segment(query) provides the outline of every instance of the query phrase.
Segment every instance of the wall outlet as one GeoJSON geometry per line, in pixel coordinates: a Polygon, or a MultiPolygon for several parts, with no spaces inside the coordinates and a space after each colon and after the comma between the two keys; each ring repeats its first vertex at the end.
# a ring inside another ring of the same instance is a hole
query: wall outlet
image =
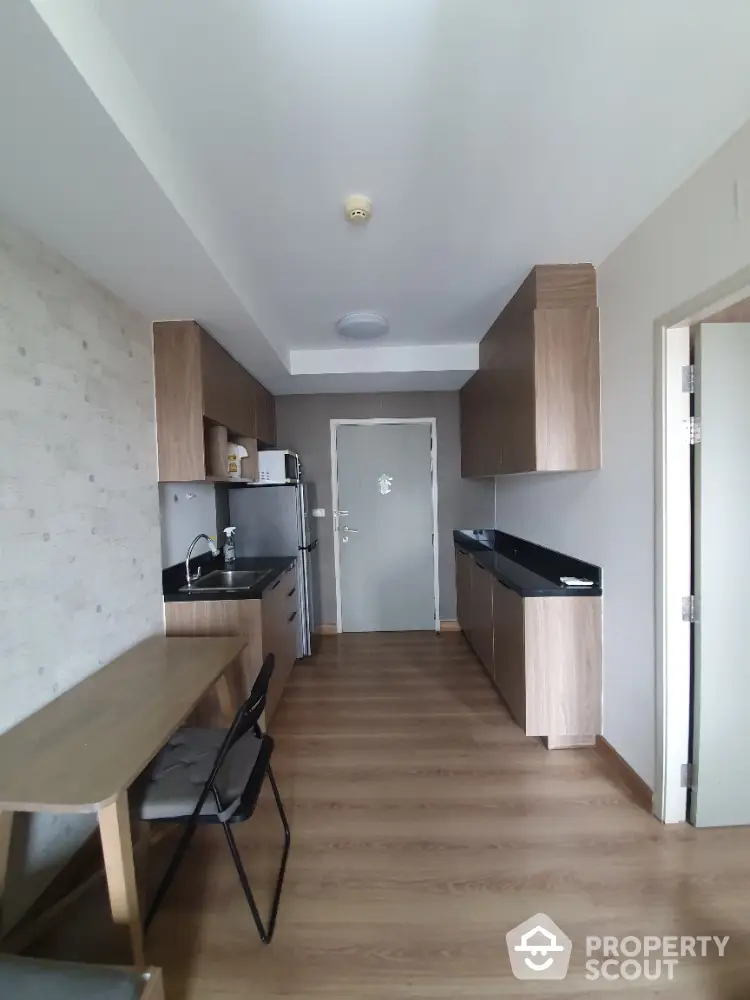
{"type": "Polygon", "coordinates": [[[312,517],[317,518],[324,518],[326,515],[326,510],[323,508],[314,508],[312,511],[312,517]]]}

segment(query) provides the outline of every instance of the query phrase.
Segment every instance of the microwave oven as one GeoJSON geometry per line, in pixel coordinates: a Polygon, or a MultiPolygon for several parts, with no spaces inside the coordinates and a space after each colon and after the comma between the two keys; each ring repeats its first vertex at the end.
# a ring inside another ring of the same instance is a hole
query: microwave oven
{"type": "Polygon", "coordinates": [[[293,452],[286,450],[263,450],[258,452],[258,474],[256,482],[260,485],[269,485],[297,483],[301,480],[301,469],[299,457],[293,452]]]}

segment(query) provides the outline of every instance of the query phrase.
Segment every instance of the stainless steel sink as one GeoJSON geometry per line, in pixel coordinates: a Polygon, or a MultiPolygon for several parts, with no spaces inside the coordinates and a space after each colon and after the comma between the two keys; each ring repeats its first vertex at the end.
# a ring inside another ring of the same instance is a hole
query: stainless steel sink
{"type": "Polygon", "coordinates": [[[216,570],[180,588],[180,592],[216,592],[246,590],[252,589],[274,570],[244,570],[232,571],[216,570]]]}

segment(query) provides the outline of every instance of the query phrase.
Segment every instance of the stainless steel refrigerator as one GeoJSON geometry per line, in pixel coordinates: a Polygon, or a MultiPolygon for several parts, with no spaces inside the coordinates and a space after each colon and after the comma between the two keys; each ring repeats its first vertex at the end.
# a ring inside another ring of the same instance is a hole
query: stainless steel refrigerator
{"type": "Polygon", "coordinates": [[[236,526],[236,553],[238,557],[279,557],[294,556],[297,561],[297,589],[299,597],[299,623],[297,655],[303,657],[311,655],[314,628],[312,591],[313,563],[316,554],[317,540],[312,534],[306,483],[259,486],[234,488],[229,491],[230,523],[236,526]]]}

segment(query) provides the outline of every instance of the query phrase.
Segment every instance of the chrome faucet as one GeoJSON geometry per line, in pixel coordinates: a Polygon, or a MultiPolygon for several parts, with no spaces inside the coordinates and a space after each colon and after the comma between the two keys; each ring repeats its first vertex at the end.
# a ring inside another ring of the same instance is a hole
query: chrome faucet
{"type": "Polygon", "coordinates": [[[201,567],[198,568],[195,574],[191,574],[189,566],[190,559],[195,546],[200,539],[205,539],[209,546],[212,555],[219,556],[219,551],[215,543],[212,538],[204,533],[199,533],[192,541],[188,549],[185,564],[186,581],[188,585],[197,580],[201,574],[201,567]]]}

